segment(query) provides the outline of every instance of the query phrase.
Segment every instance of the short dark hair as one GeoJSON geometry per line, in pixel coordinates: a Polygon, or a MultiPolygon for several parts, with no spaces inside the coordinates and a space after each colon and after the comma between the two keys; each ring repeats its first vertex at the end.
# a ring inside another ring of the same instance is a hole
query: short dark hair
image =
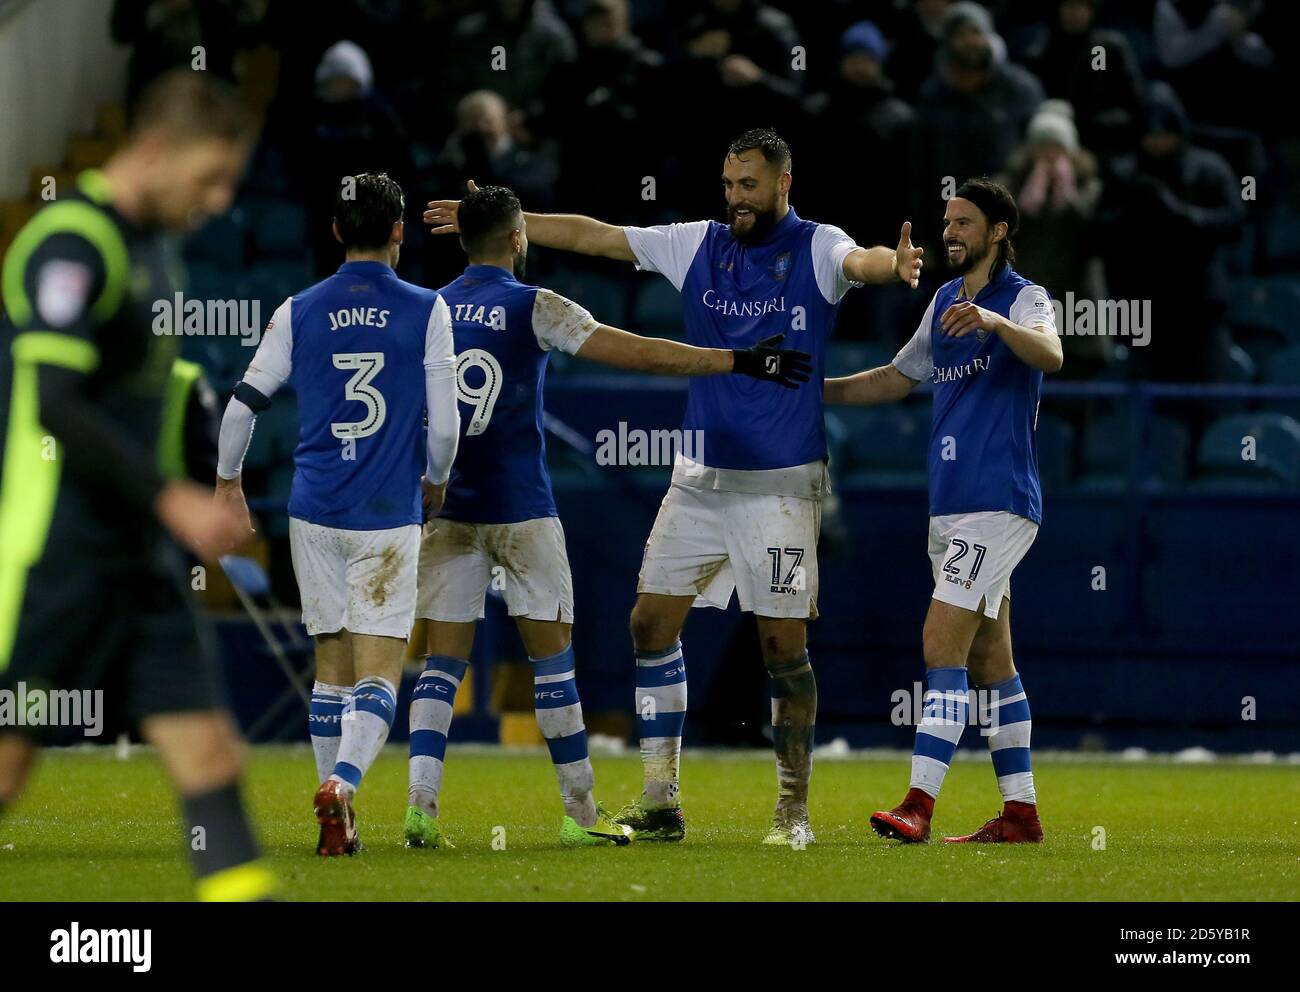
{"type": "Polygon", "coordinates": [[[152,81],[143,89],[131,108],[130,129],[133,136],[144,130],[160,129],[174,140],[184,141],[214,138],[235,142],[251,138],[256,129],[255,121],[236,88],[228,82],[203,71],[175,68],[164,73],[152,81]]]}
{"type": "Polygon", "coordinates": [[[756,128],[748,130],[732,141],[728,148],[728,156],[737,155],[756,149],[760,151],[767,163],[776,167],[781,172],[791,171],[791,154],[788,144],[772,128],[756,128]]]}
{"type": "Polygon", "coordinates": [[[381,249],[389,244],[393,225],[402,219],[404,212],[404,195],[400,186],[385,173],[364,173],[354,176],[346,176],[341,180],[334,207],[334,220],[345,249],[381,249]]]}
{"type": "Polygon", "coordinates": [[[991,227],[1000,222],[1007,223],[1007,232],[999,248],[999,257],[993,268],[996,272],[1002,265],[1013,266],[1016,260],[1016,254],[1010,238],[1019,230],[1019,211],[1013,195],[1007,187],[986,177],[968,179],[958,186],[953,196],[971,201],[985,215],[991,227]]]}
{"type": "Polygon", "coordinates": [[[467,194],[460,202],[457,213],[461,244],[469,256],[476,256],[491,248],[493,240],[502,237],[514,229],[516,219],[522,211],[521,203],[513,190],[503,186],[486,186],[467,194]]]}

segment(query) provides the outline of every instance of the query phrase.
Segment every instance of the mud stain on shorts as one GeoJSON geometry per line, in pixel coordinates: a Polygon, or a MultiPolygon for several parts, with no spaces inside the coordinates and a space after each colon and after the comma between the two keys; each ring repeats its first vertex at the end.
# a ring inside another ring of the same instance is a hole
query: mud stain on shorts
{"type": "Polygon", "coordinates": [[[713,562],[708,563],[700,568],[697,577],[693,582],[698,594],[703,595],[708,586],[727,563],[728,559],[724,557],[713,562]]]}
{"type": "Polygon", "coordinates": [[[384,549],[379,566],[371,578],[366,590],[367,596],[375,607],[384,606],[398,579],[401,571],[403,558],[398,548],[390,546],[384,549]]]}

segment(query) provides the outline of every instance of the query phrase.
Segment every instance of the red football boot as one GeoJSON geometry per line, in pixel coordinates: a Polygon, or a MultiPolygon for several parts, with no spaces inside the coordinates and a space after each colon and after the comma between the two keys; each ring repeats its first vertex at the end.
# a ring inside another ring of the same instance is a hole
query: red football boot
{"type": "Polygon", "coordinates": [[[980,829],[969,835],[945,838],[945,843],[1039,843],[1043,841],[1044,835],[1035,804],[1011,801],[1004,804],[1003,813],[985,823],[980,829]]]}
{"type": "Polygon", "coordinates": [[[322,856],[352,855],[359,850],[360,846],[351,799],[343,783],[330,778],[321,785],[314,797],[314,810],[321,829],[316,852],[322,856]]]}
{"type": "Polygon", "coordinates": [[[878,811],[871,816],[870,823],[876,833],[887,839],[895,839],[908,843],[922,843],[929,840],[934,803],[934,798],[921,790],[912,788],[898,806],[888,811],[878,811]]]}

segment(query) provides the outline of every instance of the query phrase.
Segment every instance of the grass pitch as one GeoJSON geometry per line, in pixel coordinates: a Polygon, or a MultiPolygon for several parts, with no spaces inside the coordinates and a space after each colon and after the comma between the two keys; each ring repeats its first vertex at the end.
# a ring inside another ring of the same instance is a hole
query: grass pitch
{"type": "MultiPolygon", "coordinates": [[[[558,847],[561,806],[547,755],[451,747],[448,756],[442,820],[455,850],[407,851],[401,846],[406,782],[405,750],[389,747],[366,778],[357,807],[366,852],[352,859],[321,859],[312,854],[317,828],[310,809],[316,774],[308,747],[254,748],[246,791],[283,898],[294,900],[1122,900],[1295,900],[1300,890],[1300,777],[1292,766],[1190,765],[1035,760],[1035,772],[1047,840],[1042,846],[903,846],[876,838],[867,825],[870,812],[897,802],[907,785],[905,758],[820,760],[813,778],[812,821],[818,843],[801,852],[758,845],[769,822],[775,790],[773,761],[766,752],[687,752],[682,762],[688,837],[682,844],[572,850],[558,847]]],[[[21,802],[0,821],[0,900],[185,900],[192,893],[174,802],[155,756],[138,748],[124,761],[107,750],[49,753],[21,802]]],[[[935,835],[970,832],[997,812],[1000,802],[988,758],[962,758],[952,768],[936,813],[935,835]]],[[[613,807],[639,791],[641,766],[636,756],[596,756],[597,796],[613,807]]]]}

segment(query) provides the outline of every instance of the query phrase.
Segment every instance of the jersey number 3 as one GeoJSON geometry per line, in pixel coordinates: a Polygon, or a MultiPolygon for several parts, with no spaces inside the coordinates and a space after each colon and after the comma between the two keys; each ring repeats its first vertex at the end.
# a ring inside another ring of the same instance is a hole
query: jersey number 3
{"type": "Polygon", "coordinates": [[[458,400],[474,408],[466,431],[466,436],[480,435],[486,430],[502,387],[502,370],[499,362],[492,354],[482,349],[472,348],[458,354],[456,367],[458,400]],[[471,369],[481,370],[484,379],[480,385],[472,386],[467,382],[467,372],[471,369]]]}
{"type": "Polygon", "coordinates": [[[345,399],[360,402],[365,406],[365,417],[359,421],[331,423],[332,436],[339,438],[363,438],[374,434],[381,428],[386,418],[386,404],[382,395],[371,383],[376,374],[384,367],[384,354],[380,352],[334,354],[333,366],[342,370],[355,370],[345,387],[344,392],[345,399]]]}

